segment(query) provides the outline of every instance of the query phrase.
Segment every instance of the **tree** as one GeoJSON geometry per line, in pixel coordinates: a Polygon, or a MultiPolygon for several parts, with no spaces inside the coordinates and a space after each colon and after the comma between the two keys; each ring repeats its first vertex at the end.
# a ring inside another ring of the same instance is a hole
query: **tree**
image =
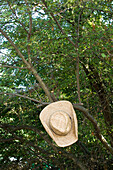
{"type": "Polygon", "coordinates": [[[19,1],[10,0],[1,1],[1,14],[0,29],[2,41],[1,44],[1,58],[0,71],[1,78],[0,85],[1,103],[0,107],[1,117],[1,122],[0,126],[1,132],[1,163],[3,168],[8,167],[13,168],[48,168],[52,167],[61,169],[77,167],[79,169],[87,169],[91,167],[103,168],[112,166],[113,143],[112,128],[113,117],[111,112],[112,66],[111,36],[112,34],[112,16],[111,1],[76,1],[72,0],[66,1],[25,0],[19,1]],[[68,100],[72,102],[78,117],[79,129],[79,138],[78,142],[71,146],[63,149],[57,147],[53,141],[48,137],[39,120],[39,113],[48,104],[58,100],[68,100]],[[15,161],[10,160],[14,157],[15,161]]]}

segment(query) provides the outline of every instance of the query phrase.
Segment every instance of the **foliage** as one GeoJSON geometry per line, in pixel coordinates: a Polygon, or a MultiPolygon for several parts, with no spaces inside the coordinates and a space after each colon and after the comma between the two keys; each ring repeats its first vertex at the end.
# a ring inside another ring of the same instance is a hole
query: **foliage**
{"type": "Polygon", "coordinates": [[[113,127],[112,105],[111,106],[112,97],[111,93],[112,89],[112,15],[112,1],[104,1],[96,0],[89,1],[85,0],[81,1],[67,0],[47,0],[23,0],[19,1],[15,0],[2,0],[0,3],[0,9],[1,13],[0,20],[0,31],[2,40],[0,44],[1,48],[0,71],[0,129],[1,136],[0,140],[1,144],[0,150],[1,156],[0,160],[2,169],[63,169],[112,169],[113,139],[112,131],[113,127]],[[54,142],[49,137],[45,131],[39,119],[39,115],[42,109],[49,103],[58,100],[68,100],[73,103],[78,119],[78,126],[79,139],[77,143],[65,148],[58,148],[54,142]]]}

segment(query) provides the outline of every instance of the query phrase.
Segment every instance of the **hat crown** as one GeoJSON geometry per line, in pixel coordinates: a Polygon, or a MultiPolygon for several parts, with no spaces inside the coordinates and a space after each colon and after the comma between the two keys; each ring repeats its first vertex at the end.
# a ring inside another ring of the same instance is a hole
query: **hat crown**
{"type": "Polygon", "coordinates": [[[63,136],[67,135],[70,131],[72,126],[72,124],[71,117],[68,115],[69,114],[63,111],[58,111],[54,113],[50,116],[49,123],[50,127],[55,134],[63,136]]]}

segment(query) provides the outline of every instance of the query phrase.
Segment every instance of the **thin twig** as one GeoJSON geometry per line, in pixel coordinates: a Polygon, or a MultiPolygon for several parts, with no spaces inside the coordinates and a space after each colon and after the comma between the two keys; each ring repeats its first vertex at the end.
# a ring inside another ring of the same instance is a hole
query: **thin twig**
{"type": "MultiPolygon", "coordinates": [[[[58,21],[52,12],[50,12],[50,13],[52,17],[56,23],[58,27],[64,36],[65,35],[67,34],[63,31],[63,30],[58,21]]],[[[66,37],[66,38],[76,49],[76,44],[67,36],[66,37]]],[[[47,2],[46,4],[45,0],[42,0],[43,3],[47,9],[48,9],[47,2]]],[[[48,11],[49,11],[50,10],[48,10],[48,11]]]]}
{"type": "Polygon", "coordinates": [[[29,46],[31,36],[32,28],[32,14],[30,10],[29,6],[27,2],[27,0],[25,0],[26,5],[27,5],[29,16],[29,31],[27,36],[28,46],[27,44],[28,55],[28,59],[29,63],[31,63],[30,50],[30,44],[29,46]]]}
{"type": "Polygon", "coordinates": [[[20,21],[15,12],[11,6],[8,0],[7,1],[7,2],[10,8],[15,16],[17,20],[22,26],[27,33],[28,33],[28,32],[25,27],[23,23],[20,21]]]}
{"type": "Polygon", "coordinates": [[[29,69],[26,67],[20,67],[16,66],[4,65],[0,65],[0,67],[13,68],[17,68],[21,70],[22,69],[29,69]]]}
{"type": "Polygon", "coordinates": [[[30,100],[41,104],[43,105],[47,105],[48,103],[37,100],[33,98],[27,96],[14,93],[1,92],[0,95],[4,94],[9,95],[16,96],[30,100]]]}
{"type": "Polygon", "coordinates": [[[105,13],[109,13],[112,14],[113,12],[111,11],[106,10],[106,11],[98,8],[88,7],[83,6],[85,7],[83,8],[90,9],[103,12],[105,13]]]}
{"type": "Polygon", "coordinates": [[[42,100],[40,96],[34,86],[30,83],[29,83],[32,88],[36,93],[39,98],[39,99],[42,103],[42,100]]]}
{"type": "Polygon", "coordinates": [[[77,32],[77,43],[76,41],[77,47],[77,53],[76,66],[76,71],[77,85],[77,89],[78,95],[79,103],[81,103],[80,92],[80,88],[79,75],[79,32],[80,18],[82,13],[82,9],[78,17],[78,21],[77,32]]]}

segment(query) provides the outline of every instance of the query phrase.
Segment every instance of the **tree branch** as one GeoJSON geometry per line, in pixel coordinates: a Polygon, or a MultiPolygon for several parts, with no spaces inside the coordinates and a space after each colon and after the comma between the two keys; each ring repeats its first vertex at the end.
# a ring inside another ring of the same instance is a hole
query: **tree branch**
{"type": "Polygon", "coordinates": [[[29,69],[26,67],[21,67],[8,65],[0,65],[0,67],[12,68],[16,69],[15,68],[21,69],[19,70],[24,69],[29,69]]]}
{"type": "Polygon", "coordinates": [[[27,36],[28,46],[27,44],[28,55],[28,59],[29,63],[31,63],[30,50],[30,44],[29,46],[31,34],[32,28],[32,14],[30,10],[29,6],[27,2],[27,0],[25,0],[25,2],[28,8],[29,18],[29,31],[27,36]]]}
{"type": "Polygon", "coordinates": [[[11,93],[1,92],[0,95],[4,94],[9,95],[16,96],[30,100],[41,104],[42,105],[40,106],[47,105],[50,103],[42,102],[33,98],[31,98],[27,96],[14,93],[11,93]]]}
{"type": "Polygon", "coordinates": [[[0,143],[4,143],[8,142],[9,143],[13,141],[14,140],[16,139],[13,137],[10,138],[0,138],[0,143]]]}
{"type": "MultiPolygon", "coordinates": [[[[84,114],[92,123],[95,129],[97,138],[99,139],[106,148],[106,149],[110,151],[110,153],[112,153],[113,155],[113,148],[108,144],[106,140],[102,135],[100,131],[100,129],[98,125],[96,120],[92,117],[84,107],[80,106],[80,104],[73,104],[74,108],[84,113],[84,114]]],[[[38,103],[39,103],[43,104],[40,106],[44,105],[47,105],[51,103],[49,103],[43,102],[43,103],[37,100],[24,95],[17,94],[13,93],[7,93],[1,92],[0,94],[4,94],[13,95],[20,97],[21,97],[34,101],[38,103]]]]}
{"type": "Polygon", "coordinates": [[[73,104],[74,108],[84,113],[84,114],[92,123],[95,129],[96,135],[97,137],[108,151],[112,154],[113,154],[113,149],[108,143],[101,133],[100,129],[97,122],[93,117],[93,116],[89,114],[89,113],[84,107],[77,105],[73,104]]]}
{"type": "Polygon", "coordinates": [[[76,49],[77,53],[76,66],[76,71],[77,85],[77,89],[78,95],[79,103],[81,103],[80,92],[80,88],[79,75],[79,30],[80,18],[82,13],[82,9],[78,17],[77,33],[77,40],[76,45],[77,43],[76,47],[77,45],[77,51],[76,49]]]}
{"type": "MultiPolygon", "coordinates": [[[[96,135],[97,137],[102,143],[106,148],[106,149],[110,151],[110,153],[112,153],[113,155],[113,149],[107,142],[105,138],[101,135],[99,126],[98,126],[97,122],[88,112],[84,107],[80,106],[80,104],[73,104],[74,108],[78,110],[83,112],[86,117],[91,121],[96,131],[96,135]]],[[[3,94],[12,95],[28,99],[32,101],[34,101],[38,103],[41,103],[41,106],[50,104],[51,103],[41,102],[37,100],[24,95],[17,94],[13,93],[7,93],[1,92],[0,94],[3,94]]]]}
{"type": "Polygon", "coordinates": [[[17,53],[20,57],[24,63],[25,65],[26,63],[27,68],[32,72],[36,79],[39,83],[42,88],[48,97],[50,101],[50,102],[54,102],[53,101],[51,97],[51,95],[47,87],[37,72],[32,65],[28,62],[27,61],[24,57],[20,51],[17,47],[9,37],[5,31],[3,31],[0,27],[0,32],[1,32],[3,36],[4,34],[4,36],[14,48],[15,49],[17,53]]]}
{"type": "MultiPolygon", "coordinates": [[[[51,142],[49,138],[47,137],[49,136],[44,136],[44,135],[37,127],[25,125],[15,126],[7,124],[0,124],[0,128],[3,128],[4,130],[8,130],[8,132],[12,133],[18,130],[24,129],[29,130],[33,130],[31,131],[35,132],[45,140],[54,150],[57,154],[59,153],[59,149],[53,144],[51,142]]],[[[67,158],[72,160],[73,161],[75,165],[79,166],[82,170],[86,170],[85,166],[79,161],[78,162],[78,158],[77,158],[73,155],[69,153],[65,152],[62,148],[61,154],[63,154],[61,155],[67,157],[67,158]]],[[[16,135],[13,135],[17,138],[15,139],[22,140],[24,140],[16,135]]]]}
{"type": "MultiPolygon", "coordinates": [[[[77,34],[78,32],[77,39],[77,43],[75,44],[67,35],[66,37],[66,39],[74,46],[75,50],[77,46],[77,54],[76,67],[76,71],[77,85],[78,97],[80,104],[81,102],[80,96],[80,92],[79,77],[79,53],[78,55],[79,41],[78,43],[79,39],[79,27],[81,12],[83,11],[81,11],[79,16],[78,19],[78,25],[77,34]]],[[[50,13],[52,17],[56,23],[58,27],[61,31],[63,35],[66,35],[66,33],[64,32],[58,21],[52,12],[50,12],[50,13]]],[[[43,3],[48,10],[47,2],[46,4],[45,0],[42,0],[43,3]]]]}
{"type": "Polygon", "coordinates": [[[17,20],[22,26],[27,33],[28,33],[28,32],[25,27],[23,23],[22,22],[17,19],[19,19],[16,14],[12,7],[11,6],[8,0],[7,1],[7,2],[10,8],[15,16],[17,20]]]}
{"type": "Polygon", "coordinates": [[[10,38],[8,37],[7,33],[0,28],[0,31],[2,34],[9,42],[14,48],[19,56],[21,57],[22,61],[26,64],[28,69],[32,68],[31,67],[31,66],[26,60],[20,51],[10,38]]]}
{"type": "Polygon", "coordinates": [[[94,12],[94,10],[99,11],[106,13],[108,13],[112,14],[113,12],[111,11],[105,10],[107,11],[102,10],[102,9],[90,7],[85,7],[84,5],[84,8],[88,9],[92,9],[94,12]]]}
{"type": "MultiPolygon", "coordinates": [[[[65,35],[67,34],[63,31],[63,30],[58,21],[52,12],[50,12],[50,13],[52,17],[56,23],[58,27],[64,36],[65,35]]],[[[66,38],[76,49],[76,44],[67,36],[66,37],[66,38]]],[[[48,9],[47,2],[46,4],[45,0],[42,0],[43,3],[47,9],[48,9]]],[[[48,10],[48,11],[49,11],[50,10],[48,10]]]]}

